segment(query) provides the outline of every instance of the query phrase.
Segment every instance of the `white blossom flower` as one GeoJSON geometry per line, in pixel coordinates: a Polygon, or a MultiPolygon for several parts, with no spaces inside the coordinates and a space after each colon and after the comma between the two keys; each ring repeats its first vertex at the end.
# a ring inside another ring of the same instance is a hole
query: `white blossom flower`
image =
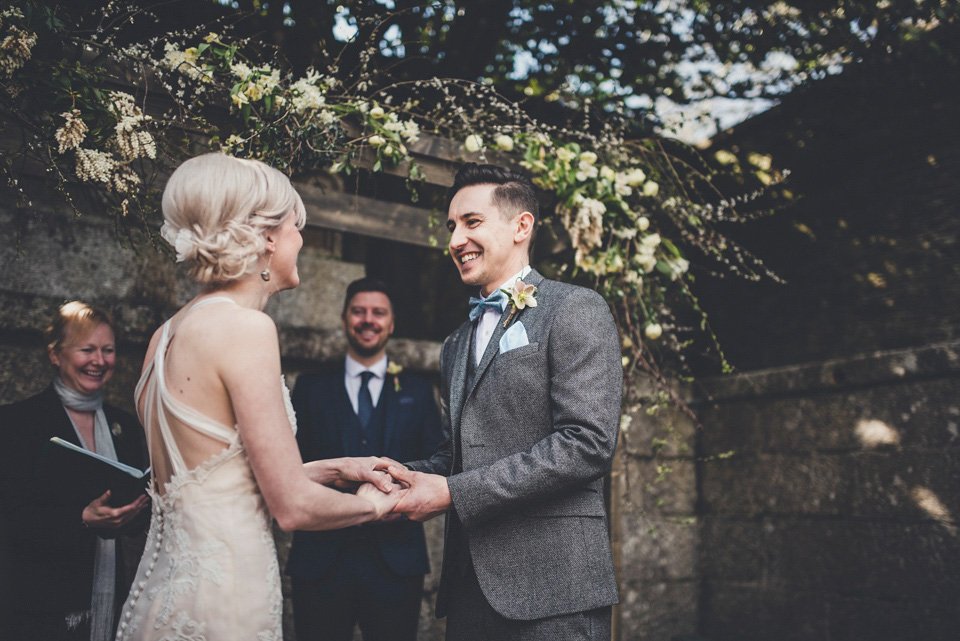
{"type": "Polygon", "coordinates": [[[511,152],[514,148],[514,142],[513,138],[508,135],[504,134],[500,134],[496,137],[495,142],[496,146],[501,150],[507,152],[511,152]]]}
{"type": "Polygon", "coordinates": [[[656,248],[661,242],[661,237],[658,233],[654,233],[645,237],[641,240],[641,244],[646,247],[652,248],[656,248]]]}
{"type": "Polygon", "coordinates": [[[245,92],[239,91],[231,96],[231,97],[234,104],[239,107],[250,102],[245,92]]]}
{"type": "Polygon", "coordinates": [[[60,115],[66,120],[65,125],[56,131],[55,136],[59,146],[58,150],[61,154],[68,150],[77,148],[84,139],[88,128],[80,117],[81,113],[77,108],[60,115]]]}
{"type": "Polygon", "coordinates": [[[662,336],[663,331],[661,325],[657,323],[651,323],[646,326],[644,332],[646,337],[650,340],[656,340],[662,336]]]}
{"type": "Polygon", "coordinates": [[[472,134],[467,136],[464,142],[464,147],[467,152],[472,153],[478,152],[483,146],[483,140],[481,136],[477,134],[472,134]]]}
{"type": "Polygon", "coordinates": [[[634,168],[626,172],[625,175],[626,183],[631,187],[639,187],[646,180],[646,174],[641,168],[634,168]]]}
{"type": "Polygon", "coordinates": [[[603,179],[609,181],[613,181],[616,175],[613,169],[608,166],[604,165],[599,168],[599,176],[603,179]]]}
{"type": "Polygon", "coordinates": [[[561,163],[566,164],[573,160],[576,156],[572,151],[564,147],[556,149],[556,157],[561,163]]]}
{"type": "Polygon", "coordinates": [[[329,109],[320,109],[316,114],[316,118],[319,123],[325,126],[329,126],[330,125],[337,120],[336,113],[329,109]]]}
{"type": "Polygon", "coordinates": [[[111,184],[113,174],[118,164],[111,154],[97,150],[78,148],[76,152],[76,174],[82,180],[88,182],[101,182],[107,185],[111,184]]]}
{"type": "Polygon", "coordinates": [[[599,172],[598,168],[594,165],[585,162],[581,159],[576,176],[576,181],[583,182],[596,178],[599,172]]]}
{"type": "Polygon", "coordinates": [[[414,144],[419,138],[420,132],[420,128],[418,124],[412,120],[407,120],[402,123],[401,135],[408,144],[414,144]]]}
{"type": "Polygon", "coordinates": [[[369,116],[373,118],[378,119],[385,117],[385,112],[383,108],[379,106],[376,106],[369,110],[369,116]]]}
{"type": "Polygon", "coordinates": [[[232,74],[241,80],[246,80],[253,73],[249,66],[242,62],[230,64],[230,70],[232,74]]]}
{"type": "Polygon", "coordinates": [[[598,158],[597,154],[591,151],[585,151],[580,154],[580,160],[581,164],[591,165],[595,164],[598,158]]]}
{"type": "Polygon", "coordinates": [[[651,254],[639,253],[634,256],[633,260],[643,269],[644,273],[651,273],[655,268],[658,260],[651,254]]]}
{"type": "Polygon", "coordinates": [[[378,147],[383,146],[386,142],[385,138],[379,135],[374,134],[368,140],[369,144],[374,147],[378,147]]]}
{"type": "Polygon", "coordinates": [[[642,192],[644,196],[651,197],[655,197],[659,192],[659,184],[654,181],[650,180],[644,184],[642,192]]]}
{"type": "Polygon", "coordinates": [[[645,216],[640,216],[637,220],[637,228],[642,232],[646,231],[649,227],[650,223],[649,219],[645,216]]]}
{"type": "Polygon", "coordinates": [[[725,165],[734,163],[738,162],[736,156],[732,153],[726,150],[718,150],[714,155],[715,158],[720,164],[725,165]]]}
{"type": "Polygon", "coordinates": [[[681,258],[676,258],[667,261],[667,264],[670,269],[670,274],[671,280],[676,280],[679,276],[688,271],[690,263],[686,260],[681,258]]]}
{"type": "Polygon", "coordinates": [[[38,40],[35,33],[17,28],[11,24],[8,28],[8,34],[0,44],[0,77],[10,77],[15,71],[23,66],[32,56],[32,49],[38,40]]]}

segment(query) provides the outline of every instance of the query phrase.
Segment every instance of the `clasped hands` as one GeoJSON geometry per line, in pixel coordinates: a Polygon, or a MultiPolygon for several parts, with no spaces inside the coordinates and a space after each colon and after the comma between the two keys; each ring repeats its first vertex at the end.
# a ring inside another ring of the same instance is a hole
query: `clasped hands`
{"type": "Polygon", "coordinates": [[[343,490],[356,490],[356,495],[373,503],[380,521],[390,521],[405,517],[415,521],[425,521],[447,511],[452,504],[446,477],[409,470],[404,465],[385,457],[348,457],[314,462],[304,464],[312,480],[343,490]]]}

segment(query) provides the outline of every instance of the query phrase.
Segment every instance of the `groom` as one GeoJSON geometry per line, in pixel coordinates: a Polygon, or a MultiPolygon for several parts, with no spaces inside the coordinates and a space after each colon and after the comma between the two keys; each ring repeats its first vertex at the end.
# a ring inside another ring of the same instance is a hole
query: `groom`
{"type": "Polygon", "coordinates": [[[455,641],[517,639],[528,640],[609,639],[611,605],[618,601],[605,515],[601,478],[608,472],[617,441],[621,406],[622,378],[618,333],[606,302],[591,290],[546,279],[528,265],[539,207],[532,184],[521,174],[498,167],[468,163],[457,173],[448,210],[449,250],[464,283],[477,286],[483,299],[471,299],[470,319],[445,340],[441,354],[441,408],[446,440],[436,455],[391,472],[412,486],[395,510],[420,521],[448,511],[443,564],[437,604],[437,617],[447,616],[447,639],[455,641]],[[501,289],[525,294],[502,295],[501,289]]]}

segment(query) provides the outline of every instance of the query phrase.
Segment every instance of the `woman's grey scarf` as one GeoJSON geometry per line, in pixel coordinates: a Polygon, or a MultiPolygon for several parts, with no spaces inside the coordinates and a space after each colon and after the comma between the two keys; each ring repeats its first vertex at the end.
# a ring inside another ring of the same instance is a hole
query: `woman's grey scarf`
{"type": "MultiPolygon", "coordinates": [[[[91,608],[90,613],[71,613],[67,615],[67,628],[74,628],[90,617],[91,641],[110,641],[114,636],[114,620],[116,565],[116,541],[96,537],[97,544],[95,550],[91,608]]],[[[70,419],[81,445],[86,449],[115,461],[118,459],[107,421],[102,407],[103,399],[102,392],[98,390],[95,394],[85,395],[65,385],[58,374],[53,381],[53,387],[65,408],[85,412],[94,412],[94,429],[95,451],[86,443],[72,419],[70,419]]]]}

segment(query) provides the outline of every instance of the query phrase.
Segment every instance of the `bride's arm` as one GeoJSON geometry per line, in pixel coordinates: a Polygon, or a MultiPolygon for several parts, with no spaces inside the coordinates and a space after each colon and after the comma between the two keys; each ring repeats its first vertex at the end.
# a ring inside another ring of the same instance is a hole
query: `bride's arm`
{"type": "MultiPolygon", "coordinates": [[[[294,436],[290,428],[280,385],[281,370],[276,328],[270,317],[258,312],[236,314],[236,320],[217,338],[232,347],[217,351],[221,355],[218,370],[230,397],[237,424],[256,479],[270,512],[283,530],[314,530],[337,529],[378,519],[391,510],[396,501],[392,496],[374,502],[351,494],[343,493],[313,482],[304,468],[294,436]]],[[[399,497],[400,491],[391,492],[399,497]]]]}

